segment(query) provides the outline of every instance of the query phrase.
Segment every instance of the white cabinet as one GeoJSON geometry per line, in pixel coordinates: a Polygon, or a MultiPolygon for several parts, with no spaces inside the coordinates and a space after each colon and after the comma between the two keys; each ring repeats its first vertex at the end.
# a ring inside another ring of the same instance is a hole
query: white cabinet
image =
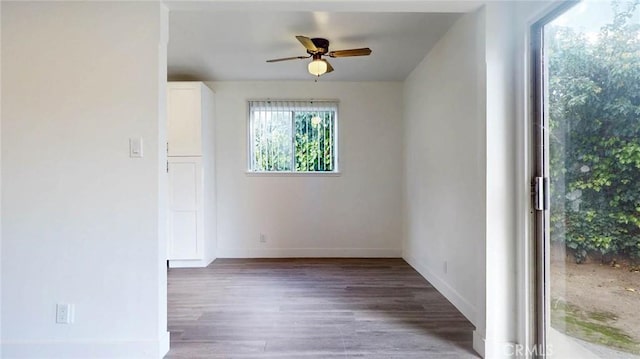
{"type": "Polygon", "coordinates": [[[168,244],[168,258],[170,267],[205,267],[215,259],[216,235],[215,191],[214,107],[213,92],[201,82],[169,82],[167,88],[168,144],[169,205],[168,225],[169,229],[168,244]]]}
{"type": "Polygon", "coordinates": [[[203,207],[202,188],[203,184],[201,158],[197,157],[169,157],[169,188],[170,194],[169,203],[170,207],[169,220],[169,254],[169,260],[188,260],[202,258],[204,246],[203,225],[203,207]]]}
{"type": "Polygon", "coordinates": [[[167,88],[168,139],[168,156],[202,156],[202,104],[203,100],[202,96],[206,94],[205,86],[199,82],[169,82],[167,88]]]}

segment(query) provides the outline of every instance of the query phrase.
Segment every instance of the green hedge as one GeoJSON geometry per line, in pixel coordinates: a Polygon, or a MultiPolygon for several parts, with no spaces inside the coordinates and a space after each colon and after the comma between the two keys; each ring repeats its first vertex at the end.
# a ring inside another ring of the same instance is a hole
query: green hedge
{"type": "Polygon", "coordinates": [[[592,252],[608,255],[625,255],[635,258],[640,258],[640,26],[631,21],[638,4],[638,0],[633,3],[613,3],[615,16],[611,23],[601,28],[597,40],[568,28],[550,26],[545,36],[548,46],[549,83],[550,155],[552,199],[551,220],[551,239],[573,249],[579,262],[592,252]]]}

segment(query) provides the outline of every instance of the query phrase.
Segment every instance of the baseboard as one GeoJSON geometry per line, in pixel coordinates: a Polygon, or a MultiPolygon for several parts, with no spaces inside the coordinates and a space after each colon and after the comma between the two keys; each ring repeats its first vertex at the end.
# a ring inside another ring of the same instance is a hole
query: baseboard
{"type": "Polygon", "coordinates": [[[418,260],[411,256],[405,256],[402,258],[428,281],[442,294],[473,324],[477,327],[477,312],[476,308],[445,281],[431,271],[425,266],[419,263],[418,260]]]}
{"type": "MultiPolygon", "coordinates": [[[[555,353],[548,352],[545,356],[543,351],[539,351],[540,348],[533,347],[527,348],[520,344],[513,342],[498,340],[489,340],[481,333],[477,329],[473,333],[473,349],[483,358],[488,358],[497,359],[501,358],[506,359],[525,359],[537,357],[535,354],[541,354],[540,357],[554,357],[555,353]]],[[[597,357],[589,357],[577,354],[578,352],[568,352],[568,355],[562,355],[557,358],[569,358],[594,359],[597,357]]]]}
{"type": "Polygon", "coordinates": [[[44,358],[49,359],[62,358],[66,359],[75,358],[85,358],[136,359],[141,359],[145,358],[154,359],[162,358],[168,352],[169,346],[169,333],[159,340],[139,341],[4,341],[2,344],[2,350],[3,358],[9,359],[12,358],[44,358]]]}
{"type": "Polygon", "coordinates": [[[159,343],[159,354],[160,354],[158,358],[164,358],[165,355],[169,352],[170,348],[170,332],[168,331],[164,331],[161,333],[161,337],[159,343]]]}
{"type": "Polygon", "coordinates": [[[398,248],[303,248],[217,248],[217,258],[290,258],[294,257],[311,258],[347,258],[400,258],[402,254],[402,250],[398,248]]]}
{"type": "Polygon", "coordinates": [[[483,358],[485,358],[485,339],[483,335],[479,333],[477,329],[473,331],[473,349],[483,358]]]}
{"type": "Polygon", "coordinates": [[[202,268],[206,267],[210,264],[216,259],[214,258],[210,260],[169,260],[169,268],[202,268]]]}

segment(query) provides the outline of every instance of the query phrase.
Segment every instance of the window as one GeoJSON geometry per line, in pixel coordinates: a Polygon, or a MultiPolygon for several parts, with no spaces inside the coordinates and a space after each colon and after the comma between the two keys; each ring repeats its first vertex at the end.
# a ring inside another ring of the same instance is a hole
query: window
{"type": "Polygon", "coordinates": [[[250,172],[337,172],[337,102],[333,101],[249,101],[250,133],[250,172]]]}

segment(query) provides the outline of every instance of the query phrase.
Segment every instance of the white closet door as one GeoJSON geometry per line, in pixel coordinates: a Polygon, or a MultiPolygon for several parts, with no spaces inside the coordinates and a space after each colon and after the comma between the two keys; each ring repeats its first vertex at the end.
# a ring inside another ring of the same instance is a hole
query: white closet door
{"type": "Polygon", "coordinates": [[[176,260],[198,259],[202,258],[203,234],[202,171],[200,158],[183,157],[185,158],[169,158],[169,177],[170,205],[169,224],[170,228],[169,239],[169,260],[176,260]]]}

